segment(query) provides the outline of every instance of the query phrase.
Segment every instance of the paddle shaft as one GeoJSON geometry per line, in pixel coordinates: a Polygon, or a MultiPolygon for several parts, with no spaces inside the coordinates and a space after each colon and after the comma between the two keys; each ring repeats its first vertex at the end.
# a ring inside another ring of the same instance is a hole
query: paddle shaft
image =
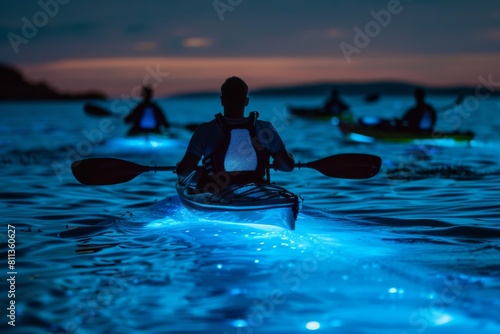
{"type": "MultiPolygon", "coordinates": [[[[74,162],[71,167],[74,176],[80,183],[90,185],[107,185],[123,183],[133,179],[142,173],[152,171],[156,172],[161,171],[176,171],[176,166],[144,166],[120,159],[112,158],[90,158],[74,162]]],[[[379,172],[382,160],[377,156],[366,154],[338,154],[307,163],[297,163],[296,168],[311,168],[316,170],[326,176],[339,178],[354,179],[362,179],[371,178],[379,172]]],[[[274,168],[272,164],[267,168],[274,168]]]]}

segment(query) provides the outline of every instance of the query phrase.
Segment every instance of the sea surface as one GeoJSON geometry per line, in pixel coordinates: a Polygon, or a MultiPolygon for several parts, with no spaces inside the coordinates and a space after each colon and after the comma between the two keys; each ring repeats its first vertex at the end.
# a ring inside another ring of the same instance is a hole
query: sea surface
{"type": "MultiPolygon", "coordinates": [[[[73,161],[91,157],[114,157],[149,165],[173,165],[181,159],[191,134],[182,125],[210,120],[221,109],[218,98],[189,99],[175,98],[158,100],[171,122],[176,124],[170,141],[149,142],[124,140],[126,128],[118,117],[91,117],[83,113],[84,102],[0,102],[0,192],[1,234],[0,333],[247,333],[500,333],[500,99],[468,97],[462,107],[440,112],[437,127],[446,130],[475,131],[476,139],[469,145],[438,146],[436,142],[400,144],[388,143],[362,144],[346,141],[335,126],[327,121],[306,120],[290,116],[285,106],[319,106],[325,97],[254,97],[246,110],[259,110],[261,119],[271,120],[298,161],[307,162],[340,153],[371,153],[384,159],[380,174],[368,180],[346,180],[327,177],[307,167],[290,173],[271,172],[272,180],[301,196],[303,200],[295,232],[274,226],[241,224],[226,221],[224,215],[208,218],[184,209],[177,198],[174,184],[176,175],[169,171],[141,175],[129,182],[110,186],[85,186],[74,180],[69,167],[73,161]]],[[[345,96],[356,116],[400,117],[412,103],[411,98],[384,96],[377,102],[366,104],[360,96],[345,96]]],[[[120,113],[126,111],[135,101],[93,102],[120,113]]],[[[451,104],[456,96],[428,97],[435,107],[451,104]]]]}

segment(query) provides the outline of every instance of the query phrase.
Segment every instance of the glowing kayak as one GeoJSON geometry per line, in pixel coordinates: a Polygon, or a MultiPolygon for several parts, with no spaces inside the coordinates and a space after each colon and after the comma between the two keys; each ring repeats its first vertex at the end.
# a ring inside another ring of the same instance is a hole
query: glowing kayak
{"type": "Polygon", "coordinates": [[[354,117],[351,111],[346,111],[339,115],[336,115],[325,113],[323,108],[313,108],[299,107],[295,107],[287,106],[288,110],[292,115],[304,118],[312,119],[317,120],[330,120],[334,119],[345,122],[350,122],[354,121],[354,117]]]}
{"type": "Polygon", "coordinates": [[[453,146],[459,144],[463,144],[468,145],[470,141],[474,139],[474,133],[469,131],[467,132],[450,132],[422,131],[416,132],[403,129],[401,127],[369,125],[344,122],[340,122],[339,127],[343,135],[349,139],[358,142],[371,143],[379,141],[385,142],[416,143],[427,143],[436,145],[453,146]]]}
{"type": "Polygon", "coordinates": [[[203,219],[215,219],[230,223],[244,223],[253,224],[276,225],[294,230],[296,220],[299,210],[299,203],[298,196],[283,188],[274,184],[257,184],[253,183],[229,186],[221,190],[213,192],[208,190],[212,189],[209,184],[202,188],[198,187],[199,172],[194,172],[184,179],[179,178],[176,185],[177,191],[182,203],[186,208],[198,211],[203,219]]]}

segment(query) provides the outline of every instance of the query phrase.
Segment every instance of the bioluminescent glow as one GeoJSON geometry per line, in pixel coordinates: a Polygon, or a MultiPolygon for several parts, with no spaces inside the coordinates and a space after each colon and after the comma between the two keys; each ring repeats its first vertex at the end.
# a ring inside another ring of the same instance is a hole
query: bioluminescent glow
{"type": "Polygon", "coordinates": [[[413,140],[413,143],[420,145],[438,146],[445,147],[464,147],[469,146],[469,142],[465,140],[456,140],[452,138],[436,138],[434,139],[417,139],[413,140]]]}
{"type": "Polygon", "coordinates": [[[376,140],[372,137],[367,136],[359,134],[353,133],[352,132],[349,136],[350,139],[357,142],[368,143],[374,143],[375,141],[376,140]]]}
{"type": "Polygon", "coordinates": [[[156,135],[150,135],[142,137],[115,138],[107,141],[107,145],[112,146],[118,149],[121,148],[145,149],[166,148],[171,148],[180,146],[182,144],[176,139],[169,138],[165,136],[164,137],[156,135]]]}
{"type": "Polygon", "coordinates": [[[320,327],[320,323],[316,321],[311,321],[307,323],[305,327],[307,328],[305,329],[312,330],[318,330],[320,327]]]}
{"type": "Polygon", "coordinates": [[[438,317],[435,321],[435,324],[438,325],[443,325],[448,323],[452,321],[452,317],[450,315],[446,314],[442,314],[442,315],[438,317]]]}
{"type": "Polygon", "coordinates": [[[234,327],[239,328],[245,327],[247,326],[247,322],[246,321],[241,319],[237,319],[237,320],[232,321],[231,325],[234,327]]]}

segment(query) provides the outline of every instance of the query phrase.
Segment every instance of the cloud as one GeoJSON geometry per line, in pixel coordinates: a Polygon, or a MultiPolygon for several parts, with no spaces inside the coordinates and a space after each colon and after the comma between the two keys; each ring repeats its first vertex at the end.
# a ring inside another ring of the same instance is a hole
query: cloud
{"type": "Polygon", "coordinates": [[[157,49],[158,45],[156,42],[152,41],[141,41],[143,42],[138,42],[133,45],[133,49],[135,50],[142,51],[148,51],[157,49]]]}
{"type": "Polygon", "coordinates": [[[341,37],[343,36],[343,32],[340,29],[336,28],[331,28],[327,30],[326,33],[329,37],[336,39],[341,37]]]}
{"type": "Polygon", "coordinates": [[[213,41],[209,38],[198,37],[194,37],[192,38],[187,38],[182,41],[182,45],[187,48],[191,48],[206,47],[211,45],[213,41]]]}

